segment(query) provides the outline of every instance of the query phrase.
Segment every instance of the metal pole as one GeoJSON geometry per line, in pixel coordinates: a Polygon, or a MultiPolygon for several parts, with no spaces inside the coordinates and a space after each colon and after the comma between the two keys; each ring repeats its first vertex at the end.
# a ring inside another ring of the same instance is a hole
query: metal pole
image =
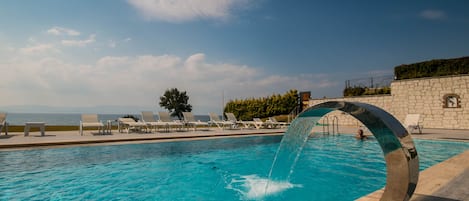
{"type": "Polygon", "coordinates": [[[226,120],[224,118],[224,107],[225,103],[224,98],[224,90],[222,90],[222,108],[221,106],[222,111],[221,116],[222,116],[222,120],[226,120]]]}

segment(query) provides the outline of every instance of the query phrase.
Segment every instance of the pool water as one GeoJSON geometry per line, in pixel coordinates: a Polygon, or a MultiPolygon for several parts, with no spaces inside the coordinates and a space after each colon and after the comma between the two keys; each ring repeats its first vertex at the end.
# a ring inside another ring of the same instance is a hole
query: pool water
{"type": "MultiPolygon", "coordinates": [[[[269,196],[264,196],[265,185],[281,136],[247,137],[163,143],[140,144],[40,149],[21,151],[0,151],[0,200],[186,200],[190,201],[221,200],[353,200],[385,186],[385,164],[379,144],[373,139],[365,141],[355,140],[352,135],[314,137],[309,139],[291,176],[290,182],[269,184],[269,196]]],[[[421,170],[464,151],[469,149],[469,143],[421,140],[415,140],[420,159],[421,170]]]]}

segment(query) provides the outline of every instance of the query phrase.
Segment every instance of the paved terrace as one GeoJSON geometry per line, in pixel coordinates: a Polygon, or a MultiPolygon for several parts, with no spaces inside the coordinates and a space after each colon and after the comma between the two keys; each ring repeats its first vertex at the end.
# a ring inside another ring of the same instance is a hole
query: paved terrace
{"type": "MultiPolygon", "coordinates": [[[[40,147],[86,145],[105,144],[128,143],[140,143],[160,141],[190,140],[197,139],[223,137],[236,137],[254,135],[280,135],[284,133],[286,129],[266,129],[222,130],[213,128],[209,130],[204,130],[177,132],[129,133],[120,133],[114,130],[111,134],[102,135],[95,132],[97,131],[85,131],[84,135],[80,136],[78,131],[60,131],[56,132],[46,131],[45,136],[40,136],[40,132],[32,132],[26,137],[23,133],[15,132],[11,133],[7,136],[2,134],[0,137],[0,150],[6,150],[27,149],[40,147]]],[[[411,200],[416,201],[447,201],[462,200],[469,201],[469,192],[467,188],[469,185],[469,149],[463,153],[425,170],[420,173],[419,182],[416,190],[411,200]]],[[[422,134],[413,134],[414,138],[438,140],[450,140],[461,141],[469,143],[469,130],[426,129],[424,129],[422,134]]],[[[382,189],[358,199],[361,201],[371,201],[379,200],[383,191],[382,189]]],[[[356,133],[357,127],[340,127],[338,132],[351,134],[356,133]]],[[[315,130],[322,131],[322,128],[316,127],[315,130]]],[[[365,134],[372,135],[369,132],[365,131],[365,134]]]]}

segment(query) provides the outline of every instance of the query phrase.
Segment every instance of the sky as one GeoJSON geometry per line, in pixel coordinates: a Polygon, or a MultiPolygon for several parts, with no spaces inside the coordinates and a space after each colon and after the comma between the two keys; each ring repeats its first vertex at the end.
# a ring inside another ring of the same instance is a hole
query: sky
{"type": "Polygon", "coordinates": [[[394,1],[359,0],[355,1],[327,1],[305,0],[292,1],[274,0],[37,0],[1,0],[0,8],[0,111],[10,112],[119,113],[137,114],[144,110],[159,111],[166,110],[159,106],[159,98],[168,88],[177,88],[188,93],[194,114],[221,113],[223,104],[230,100],[282,94],[291,89],[311,92],[312,98],[341,97],[345,80],[392,75],[394,66],[428,60],[469,56],[469,1],[461,0],[442,1],[438,0],[394,1]]]}

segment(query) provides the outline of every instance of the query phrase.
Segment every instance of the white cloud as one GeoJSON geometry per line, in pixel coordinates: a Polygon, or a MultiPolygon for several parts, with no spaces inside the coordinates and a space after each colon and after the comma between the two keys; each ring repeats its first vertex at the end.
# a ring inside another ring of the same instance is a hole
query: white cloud
{"type": "Polygon", "coordinates": [[[127,43],[131,41],[133,39],[129,38],[126,38],[120,41],[112,40],[110,40],[108,42],[108,46],[111,48],[115,48],[119,45],[123,43],[127,43]]]}
{"type": "MultiPolygon", "coordinates": [[[[222,93],[224,93],[226,101],[237,98],[256,97],[270,95],[274,93],[283,93],[293,88],[301,90],[322,89],[336,85],[324,75],[314,75],[306,74],[295,76],[273,75],[250,66],[227,63],[210,63],[206,61],[206,55],[199,53],[185,58],[173,55],[147,55],[118,57],[112,56],[102,57],[90,65],[74,64],[57,58],[47,57],[39,60],[26,57],[20,60],[0,62],[0,72],[4,78],[3,83],[9,83],[9,87],[2,89],[2,93],[9,99],[0,99],[0,105],[14,105],[21,104],[72,107],[127,105],[137,108],[147,107],[153,110],[157,110],[158,99],[166,89],[175,87],[183,91],[187,91],[194,109],[194,113],[205,114],[210,111],[219,111],[221,107],[222,93]]],[[[129,112],[139,113],[138,110],[129,112]]]]}
{"type": "Polygon", "coordinates": [[[95,42],[95,35],[93,34],[89,36],[88,39],[82,40],[63,40],[61,41],[62,45],[66,46],[70,46],[83,47],[87,45],[95,42]]]}
{"type": "Polygon", "coordinates": [[[425,19],[432,20],[436,20],[445,19],[446,17],[446,13],[443,11],[439,10],[435,10],[427,9],[429,10],[425,10],[419,13],[420,17],[424,18],[425,19]]]}
{"type": "Polygon", "coordinates": [[[52,44],[37,44],[35,45],[22,48],[19,49],[19,52],[23,54],[35,54],[48,53],[52,52],[54,53],[61,52],[52,44]]]}
{"type": "Polygon", "coordinates": [[[109,68],[118,67],[122,65],[126,66],[129,65],[129,58],[127,57],[119,57],[105,56],[107,57],[103,57],[96,62],[96,67],[101,68],[106,68],[111,67],[109,68]]]}
{"type": "Polygon", "coordinates": [[[62,35],[75,36],[79,36],[80,34],[81,33],[75,30],[56,26],[57,27],[53,27],[48,30],[47,31],[48,34],[55,35],[62,35]]]}
{"type": "Polygon", "coordinates": [[[158,20],[172,22],[177,22],[190,21],[198,19],[211,19],[222,20],[228,18],[235,7],[247,3],[247,0],[128,0],[128,3],[137,9],[146,18],[150,20],[158,20]]]}

